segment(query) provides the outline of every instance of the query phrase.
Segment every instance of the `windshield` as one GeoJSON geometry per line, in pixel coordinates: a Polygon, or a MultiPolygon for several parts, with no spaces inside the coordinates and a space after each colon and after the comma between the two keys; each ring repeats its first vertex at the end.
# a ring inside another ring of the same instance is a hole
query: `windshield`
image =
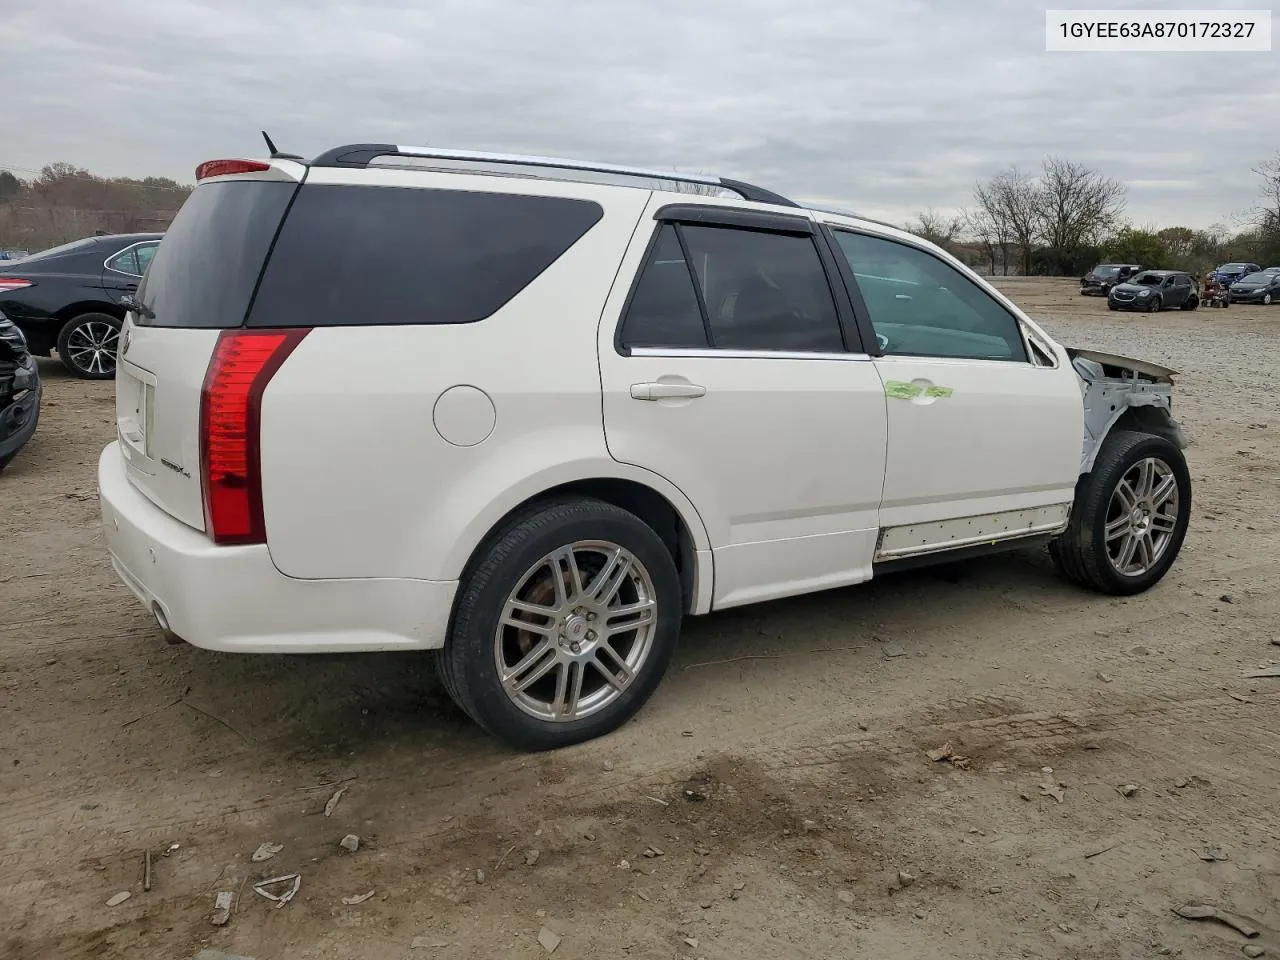
{"type": "Polygon", "coordinates": [[[39,259],[51,258],[92,246],[97,242],[96,238],[85,238],[43,250],[23,259],[27,262],[39,259]]]}
{"type": "Polygon", "coordinates": [[[1094,276],[1101,277],[1112,277],[1117,275],[1120,270],[1120,266],[1108,265],[1099,265],[1094,268],[1092,272],[1094,276]]]}
{"type": "Polygon", "coordinates": [[[1164,279],[1162,275],[1153,273],[1142,273],[1132,279],[1128,282],[1146,286],[1160,286],[1164,279]]]}
{"type": "Polygon", "coordinates": [[[1264,272],[1260,272],[1250,274],[1242,278],[1239,283],[1248,283],[1265,284],[1270,282],[1272,276],[1264,272]]]}

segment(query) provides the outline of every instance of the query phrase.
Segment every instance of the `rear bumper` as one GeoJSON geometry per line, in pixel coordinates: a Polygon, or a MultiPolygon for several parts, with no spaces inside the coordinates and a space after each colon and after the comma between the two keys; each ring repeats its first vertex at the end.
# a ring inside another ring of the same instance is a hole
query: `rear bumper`
{"type": "Polygon", "coordinates": [[[98,466],[98,484],[106,541],[116,573],[155,618],[176,635],[195,646],[212,650],[252,653],[325,653],[439,648],[444,644],[457,582],[393,579],[302,580],[285,576],[273,564],[266,546],[220,547],[159,509],[129,483],[117,440],[104,448],[98,466]]]}

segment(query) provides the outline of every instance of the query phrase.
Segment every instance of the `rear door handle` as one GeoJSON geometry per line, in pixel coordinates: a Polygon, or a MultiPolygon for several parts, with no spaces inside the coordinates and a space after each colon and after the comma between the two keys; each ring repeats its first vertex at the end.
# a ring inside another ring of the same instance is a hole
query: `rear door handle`
{"type": "Polygon", "coordinates": [[[630,394],[633,399],[651,401],[670,398],[698,398],[706,395],[706,388],[701,385],[686,383],[646,382],[631,385],[630,394]]]}

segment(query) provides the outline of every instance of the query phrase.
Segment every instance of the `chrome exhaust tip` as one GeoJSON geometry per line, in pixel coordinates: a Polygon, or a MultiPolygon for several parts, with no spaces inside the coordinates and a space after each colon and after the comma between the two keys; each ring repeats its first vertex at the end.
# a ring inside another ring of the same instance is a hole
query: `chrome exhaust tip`
{"type": "Polygon", "coordinates": [[[166,616],[160,604],[157,602],[152,605],[151,612],[162,632],[163,637],[167,644],[180,644],[184,641],[171,630],[166,616]]]}

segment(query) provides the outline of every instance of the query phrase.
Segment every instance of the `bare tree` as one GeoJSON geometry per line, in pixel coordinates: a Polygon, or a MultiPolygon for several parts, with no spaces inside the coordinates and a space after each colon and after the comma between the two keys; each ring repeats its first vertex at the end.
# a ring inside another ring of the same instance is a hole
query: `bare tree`
{"type": "Polygon", "coordinates": [[[963,216],[939,214],[931,208],[917,215],[916,221],[907,224],[906,230],[949,251],[960,237],[964,226],[963,216]]]}
{"type": "Polygon", "coordinates": [[[964,232],[983,249],[988,260],[991,274],[1007,275],[1009,270],[1009,259],[1013,238],[1009,225],[1003,217],[981,206],[963,211],[964,232]]]}
{"type": "Polygon", "coordinates": [[[1031,272],[1031,255],[1038,233],[1040,201],[1038,185],[1029,177],[1014,167],[975,187],[975,198],[979,207],[995,222],[1001,224],[1019,250],[1023,275],[1031,272]]]}
{"type": "Polygon", "coordinates": [[[1280,151],[1275,157],[1250,169],[1263,180],[1263,184],[1260,202],[1250,212],[1248,219],[1250,224],[1257,229],[1264,239],[1275,241],[1280,235],[1280,151]]]}
{"type": "Polygon", "coordinates": [[[1065,159],[1050,156],[1044,160],[1041,180],[1036,189],[1037,198],[1036,211],[1039,239],[1049,248],[1060,251],[1070,251],[1085,245],[1098,243],[1117,226],[1126,201],[1126,188],[1123,183],[1085,166],[1065,159]]]}

